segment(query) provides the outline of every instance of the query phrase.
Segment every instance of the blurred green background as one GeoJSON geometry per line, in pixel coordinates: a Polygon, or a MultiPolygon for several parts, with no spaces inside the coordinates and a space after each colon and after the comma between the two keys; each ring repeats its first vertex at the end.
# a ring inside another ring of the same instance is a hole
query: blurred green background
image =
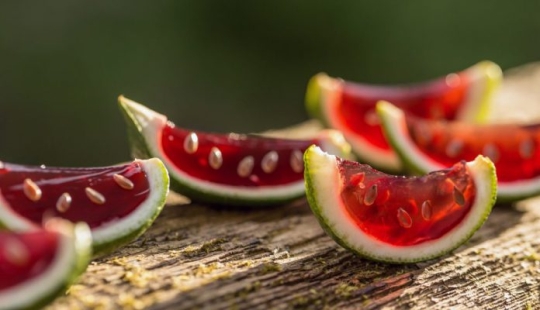
{"type": "Polygon", "coordinates": [[[308,119],[303,106],[304,89],[309,77],[320,71],[352,80],[375,83],[405,83],[425,80],[465,68],[483,59],[495,61],[504,69],[540,59],[540,17],[540,2],[535,1],[361,1],[159,1],[3,1],[0,6],[0,159],[10,162],[70,166],[107,165],[127,160],[129,155],[123,121],[117,107],[117,95],[123,94],[169,116],[178,126],[211,131],[253,132],[292,125],[308,119]]]}

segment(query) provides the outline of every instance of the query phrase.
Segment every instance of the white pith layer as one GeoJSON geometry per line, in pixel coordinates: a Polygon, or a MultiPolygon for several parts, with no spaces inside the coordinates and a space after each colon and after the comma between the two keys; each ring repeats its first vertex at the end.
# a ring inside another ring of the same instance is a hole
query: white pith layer
{"type": "MultiPolygon", "coordinates": [[[[296,182],[283,185],[250,187],[246,186],[235,186],[223,184],[219,184],[196,178],[188,174],[177,168],[175,164],[167,157],[161,146],[161,140],[162,130],[167,122],[167,117],[152,110],[144,106],[126,98],[121,97],[121,101],[137,121],[140,131],[145,138],[146,143],[152,156],[160,157],[167,167],[172,178],[179,180],[182,183],[194,188],[203,193],[218,195],[222,197],[239,198],[257,200],[274,199],[282,197],[292,197],[302,195],[305,191],[303,177],[296,182]]],[[[325,149],[338,154],[342,152],[340,146],[345,142],[341,134],[333,130],[324,132],[321,141],[321,146],[325,149]]]]}
{"type": "Polygon", "coordinates": [[[465,72],[466,77],[470,82],[465,102],[457,113],[456,119],[462,121],[476,123],[484,122],[486,117],[482,110],[489,107],[493,92],[500,82],[502,78],[502,72],[499,66],[494,63],[487,61],[483,61],[469,68],[465,72]]]}
{"type": "Polygon", "coordinates": [[[150,191],[148,197],[132,212],[128,215],[119,219],[114,219],[92,230],[92,236],[95,244],[99,245],[124,236],[128,236],[147,224],[148,220],[154,216],[157,209],[163,205],[169,188],[167,174],[165,168],[160,160],[156,158],[152,158],[147,160],[136,160],[141,165],[147,176],[150,191]]]}
{"type": "MultiPolygon", "coordinates": [[[[381,101],[378,105],[379,114],[385,125],[385,131],[392,142],[393,147],[419,171],[424,173],[447,168],[435,161],[424,153],[411,138],[405,123],[405,116],[402,110],[392,105],[381,101]]],[[[540,192],[540,176],[530,179],[511,182],[498,182],[498,197],[502,199],[516,197],[525,197],[533,195],[540,192]]]]}
{"type": "Polygon", "coordinates": [[[83,230],[79,227],[76,232],[72,229],[63,229],[60,231],[58,248],[51,264],[44,272],[36,277],[0,292],[0,309],[19,309],[29,307],[43,298],[52,294],[64,283],[71,277],[77,266],[78,252],[78,247],[89,247],[91,240],[90,232],[85,226],[83,230]]]}
{"type": "Polygon", "coordinates": [[[397,262],[415,261],[445,253],[464,241],[471,233],[472,229],[478,226],[485,219],[486,211],[490,208],[494,190],[491,186],[492,175],[493,171],[488,161],[484,157],[479,157],[474,161],[467,163],[467,167],[473,178],[476,188],[476,197],[470,211],[460,223],[443,236],[437,239],[410,246],[395,246],[381,241],[372,237],[359,228],[348,212],[341,198],[341,192],[344,184],[339,172],[337,161],[335,156],[324,153],[319,148],[314,148],[308,156],[309,162],[310,179],[312,183],[315,199],[320,209],[320,215],[333,234],[351,248],[360,253],[376,259],[397,262]]]}
{"type": "MultiPolygon", "coordinates": [[[[148,197],[132,212],[126,216],[119,219],[114,218],[98,227],[92,229],[93,245],[100,245],[129,235],[141,228],[156,212],[157,208],[161,207],[168,192],[168,181],[166,169],[158,158],[153,158],[146,160],[136,160],[142,167],[146,174],[150,189],[148,197]]],[[[0,218],[4,224],[8,226],[10,230],[17,231],[23,231],[38,230],[40,226],[17,214],[5,200],[0,192],[0,218]]]]}
{"type": "Polygon", "coordinates": [[[340,118],[341,111],[336,107],[341,96],[343,84],[341,81],[325,76],[318,77],[318,83],[321,90],[320,99],[322,105],[323,113],[326,117],[329,127],[334,128],[342,132],[345,138],[351,145],[354,152],[374,166],[383,167],[390,170],[397,171],[401,170],[401,164],[398,158],[392,150],[387,150],[379,148],[375,146],[360,135],[347,127],[342,125],[341,116],[340,118]]]}
{"type": "Polygon", "coordinates": [[[387,102],[382,101],[377,104],[377,110],[383,124],[386,135],[388,136],[394,149],[398,152],[403,152],[404,156],[412,162],[418,170],[425,173],[431,171],[439,170],[445,168],[441,165],[429,157],[417,147],[415,143],[410,139],[404,118],[404,113],[402,110],[387,102]]]}
{"type": "Polygon", "coordinates": [[[25,231],[29,231],[38,230],[39,227],[25,218],[22,217],[16,213],[12,211],[12,209],[9,204],[4,198],[2,194],[0,188],[0,215],[1,223],[7,227],[12,231],[18,231],[16,232],[25,231]]]}
{"type": "MultiPolygon", "coordinates": [[[[317,81],[321,90],[320,99],[324,115],[330,127],[342,131],[345,137],[351,144],[354,152],[371,164],[378,167],[383,167],[389,170],[399,171],[403,168],[400,160],[393,150],[387,150],[376,147],[357,133],[342,125],[340,114],[341,113],[337,107],[342,92],[343,82],[339,80],[324,75],[320,75],[317,81]]],[[[502,74],[500,68],[494,63],[485,61],[477,64],[465,70],[466,79],[470,82],[467,91],[466,98],[457,114],[457,119],[470,122],[482,122],[479,118],[483,109],[486,109],[489,103],[493,89],[499,82],[502,74]]]]}

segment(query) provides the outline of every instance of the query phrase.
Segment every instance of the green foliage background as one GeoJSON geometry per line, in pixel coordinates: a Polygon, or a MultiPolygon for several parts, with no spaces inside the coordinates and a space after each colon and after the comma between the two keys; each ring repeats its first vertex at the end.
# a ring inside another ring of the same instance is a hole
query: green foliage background
{"type": "Polygon", "coordinates": [[[123,122],[116,104],[117,95],[123,94],[169,116],[178,126],[214,131],[252,132],[292,125],[307,119],[303,106],[304,89],[309,77],[320,71],[353,80],[375,83],[404,83],[420,81],[465,68],[483,59],[493,60],[505,68],[539,60],[540,2],[536,1],[289,1],[119,1],[22,1],[0,2],[0,159],[11,162],[68,166],[107,165],[130,159],[123,122]]]}

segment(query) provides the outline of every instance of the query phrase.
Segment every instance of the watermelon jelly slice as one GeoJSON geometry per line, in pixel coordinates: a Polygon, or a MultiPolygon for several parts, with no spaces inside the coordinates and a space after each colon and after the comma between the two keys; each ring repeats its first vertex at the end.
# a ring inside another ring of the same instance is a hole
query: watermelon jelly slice
{"type": "Polygon", "coordinates": [[[171,176],[172,189],[192,199],[205,202],[234,205],[269,205],[283,203],[304,195],[303,164],[303,152],[309,145],[316,144],[331,152],[347,156],[350,151],[350,147],[339,132],[331,130],[323,131],[314,139],[295,140],[265,137],[260,135],[226,134],[217,134],[183,129],[167,121],[167,117],[122,96],[118,100],[127,123],[129,136],[134,156],[142,158],[155,156],[161,158],[167,167],[171,176]]]}
{"type": "Polygon", "coordinates": [[[75,279],[85,270],[89,263],[91,255],[91,234],[87,224],[81,223],[73,226],[70,222],[60,221],[55,219],[48,222],[45,230],[38,230],[30,232],[18,232],[0,231],[0,309],[42,309],[45,305],[64,292],[75,279]]]}
{"type": "Polygon", "coordinates": [[[450,168],[433,172],[420,177],[410,177],[387,175],[368,166],[329,155],[314,146],[307,150],[304,157],[305,163],[306,192],[310,206],[323,228],[342,246],[358,254],[374,260],[396,263],[410,263],[434,258],[451,251],[470,238],[488,217],[495,202],[497,187],[494,164],[487,158],[480,156],[471,162],[459,162],[450,168]]]}
{"type": "Polygon", "coordinates": [[[161,160],[155,159],[137,160],[131,163],[114,166],[94,168],[76,168],[34,167],[0,162],[0,225],[18,231],[39,229],[42,223],[52,217],[59,217],[74,222],[86,222],[92,230],[94,253],[107,252],[139,236],[155,219],[163,207],[168,190],[169,181],[167,172],[161,160]]]}
{"type": "Polygon", "coordinates": [[[497,168],[498,186],[498,200],[502,202],[509,202],[540,194],[540,152],[538,147],[540,143],[540,124],[521,125],[513,124],[491,124],[477,125],[461,122],[456,122],[422,119],[405,113],[388,102],[381,102],[377,106],[388,139],[409,170],[419,173],[438,169],[458,160],[471,160],[480,153],[491,158],[497,168]]]}
{"type": "Polygon", "coordinates": [[[320,120],[328,127],[340,130],[351,145],[353,151],[361,161],[388,172],[397,172],[402,169],[401,162],[384,138],[375,108],[376,102],[380,100],[387,100],[415,115],[425,118],[436,119],[458,119],[470,122],[481,122],[485,120],[493,92],[499,84],[502,77],[501,69],[493,62],[484,61],[461,72],[449,74],[436,80],[413,85],[393,86],[385,86],[354,83],[330,77],[322,73],[315,76],[309,82],[306,97],[307,108],[311,115],[320,120]]]}

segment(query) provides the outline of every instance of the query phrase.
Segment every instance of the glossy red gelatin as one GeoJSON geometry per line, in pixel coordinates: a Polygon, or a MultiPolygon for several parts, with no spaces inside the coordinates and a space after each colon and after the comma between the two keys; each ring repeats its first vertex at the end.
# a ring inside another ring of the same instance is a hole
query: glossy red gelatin
{"type": "Polygon", "coordinates": [[[25,234],[18,234],[5,231],[0,231],[0,291],[17,285],[27,281],[40,275],[50,266],[56,255],[59,244],[59,235],[56,233],[44,231],[24,233],[25,234]]]}
{"type": "Polygon", "coordinates": [[[162,130],[162,147],[165,155],[178,169],[195,178],[213,183],[228,185],[253,187],[283,185],[303,180],[303,153],[311,144],[317,144],[317,140],[291,140],[265,137],[256,135],[228,134],[214,134],[191,131],[176,127],[172,123],[168,123],[162,130]]]}
{"type": "Polygon", "coordinates": [[[344,82],[340,96],[336,99],[337,105],[336,110],[340,111],[339,116],[343,124],[354,132],[359,133],[373,145],[385,150],[390,150],[390,146],[386,141],[375,110],[376,103],[381,100],[385,100],[417,116],[433,119],[455,119],[458,111],[465,99],[469,81],[464,73],[458,74],[454,73],[445,77],[426,84],[413,85],[396,88],[344,82]]]}
{"type": "Polygon", "coordinates": [[[476,125],[459,122],[446,122],[438,120],[427,120],[407,115],[406,124],[412,140],[426,155],[444,166],[448,166],[459,160],[472,161],[478,154],[482,154],[490,158],[496,166],[498,181],[507,182],[529,179],[540,175],[540,153],[537,146],[540,142],[540,124],[524,125],[500,124],[476,125]]]}
{"type": "Polygon", "coordinates": [[[472,177],[468,173],[465,162],[461,162],[446,170],[439,171],[420,177],[413,177],[391,176],[373,169],[367,165],[340,159],[338,163],[344,184],[341,196],[351,218],[365,234],[386,243],[398,246],[409,246],[440,238],[460,223],[470,210],[475,199],[476,191],[472,177]]]}
{"type": "Polygon", "coordinates": [[[59,217],[74,222],[86,222],[92,229],[112,220],[121,218],[129,214],[146,199],[149,193],[149,185],[146,174],[139,163],[134,162],[124,165],[96,168],[64,168],[34,167],[5,163],[0,170],[0,183],[1,195],[7,204],[16,213],[38,225],[42,224],[43,220],[53,217],[59,217]],[[66,192],[70,200],[59,207],[59,201],[66,192]],[[95,191],[89,193],[89,189],[95,191]]]}

